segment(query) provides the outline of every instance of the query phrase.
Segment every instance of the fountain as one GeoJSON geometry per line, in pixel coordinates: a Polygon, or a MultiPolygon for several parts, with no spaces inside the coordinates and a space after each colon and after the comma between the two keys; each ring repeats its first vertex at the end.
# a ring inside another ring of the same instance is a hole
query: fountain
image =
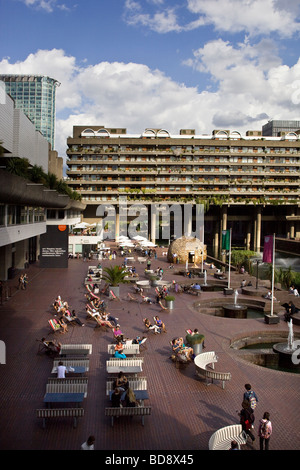
{"type": "Polygon", "coordinates": [[[223,305],[224,315],[225,317],[230,318],[247,318],[247,306],[238,304],[237,300],[238,296],[238,292],[236,289],[234,292],[234,302],[233,304],[229,304],[223,305]]]}
{"type": "Polygon", "coordinates": [[[287,343],[278,343],[273,345],[273,351],[279,354],[279,366],[290,369],[294,369],[295,368],[300,367],[299,363],[292,360],[292,354],[296,351],[297,347],[294,341],[293,325],[292,318],[288,323],[289,330],[287,343]]]}
{"type": "Polygon", "coordinates": [[[201,284],[201,290],[204,291],[212,291],[214,290],[214,286],[212,284],[208,284],[207,281],[207,272],[205,269],[203,272],[203,284],[201,284]]]}

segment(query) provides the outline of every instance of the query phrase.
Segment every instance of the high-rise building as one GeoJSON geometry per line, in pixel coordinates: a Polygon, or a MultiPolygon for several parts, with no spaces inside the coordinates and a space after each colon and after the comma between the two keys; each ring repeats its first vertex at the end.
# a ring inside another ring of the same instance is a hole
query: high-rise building
{"type": "Polygon", "coordinates": [[[268,123],[262,126],[262,135],[265,136],[272,136],[277,137],[287,134],[285,133],[295,132],[299,131],[300,127],[300,121],[286,120],[269,120],[268,123]]]}
{"type": "Polygon", "coordinates": [[[52,150],[54,149],[55,131],[55,103],[56,87],[60,85],[58,81],[47,76],[39,75],[0,75],[0,78],[5,84],[6,93],[10,95],[15,101],[15,107],[21,109],[33,123],[35,127],[47,140],[51,145],[52,150]]]}

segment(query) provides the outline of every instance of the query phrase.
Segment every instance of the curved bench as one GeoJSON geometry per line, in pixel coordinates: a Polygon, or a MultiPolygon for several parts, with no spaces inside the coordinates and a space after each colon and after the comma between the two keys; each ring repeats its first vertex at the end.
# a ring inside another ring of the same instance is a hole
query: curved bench
{"type": "Polygon", "coordinates": [[[214,381],[214,380],[218,380],[222,381],[222,388],[225,389],[225,381],[231,380],[231,373],[227,372],[218,372],[214,370],[214,364],[219,361],[216,355],[212,350],[211,352],[207,352],[197,355],[195,359],[194,358],[194,362],[196,369],[196,375],[206,378],[206,384],[208,385],[214,381]],[[211,366],[211,370],[206,369],[209,366],[211,366]],[[212,382],[207,382],[209,378],[212,382]]]}
{"type": "Polygon", "coordinates": [[[208,443],[209,450],[229,450],[231,446],[231,443],[234,439],[238,444],[239,446],[246,444],[247,439],[244,436],[242,432],[242,428],[241,424],[236,424],[238,425],[233,425],[224,427],[219,429],[213,433],[209,440],[209,445],[208,443]]]}

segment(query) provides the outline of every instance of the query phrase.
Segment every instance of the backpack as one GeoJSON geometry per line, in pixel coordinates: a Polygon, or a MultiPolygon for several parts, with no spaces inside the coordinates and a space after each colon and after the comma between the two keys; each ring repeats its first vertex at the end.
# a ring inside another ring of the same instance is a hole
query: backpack
{"type": "Polygon", "coordinates": [[[269,425],[269,421],[267,420],[263,420],[261,421],[260,436],[263,438],[267,439],[269,438],[271,434],[269,425]]]}
{"type": "Polygon", "coordinates": [[[249,391],[251,392],[248,392],[248,399],[250,403],[250,406],[252,410],[255,410],[257,403],[254,392],[253,391],[249,391]]]}

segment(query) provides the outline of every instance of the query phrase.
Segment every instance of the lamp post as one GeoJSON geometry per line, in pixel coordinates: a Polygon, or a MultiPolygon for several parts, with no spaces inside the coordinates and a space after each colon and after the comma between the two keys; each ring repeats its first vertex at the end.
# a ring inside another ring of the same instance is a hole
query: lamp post
{"type": "Polygon", "coordinates": [[[259,269],[259,265],[261,262],[261,260],[257,259],[256,262],[257,262],[256,275],[256,289],[258,289],[258,279],[259,271],[258,273],[259,269]]]}

